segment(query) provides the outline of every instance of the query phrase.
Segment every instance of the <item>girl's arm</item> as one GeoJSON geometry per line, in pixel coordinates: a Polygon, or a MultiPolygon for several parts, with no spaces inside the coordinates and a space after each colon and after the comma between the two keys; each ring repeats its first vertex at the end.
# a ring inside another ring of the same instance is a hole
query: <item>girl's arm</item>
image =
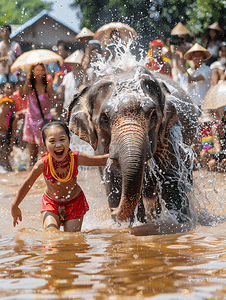
{"type": "Polygon", "coordinates": [[[31,74],[30,72],[27,76],[25,83],[22,88],[19,89],[20,95],[23,98],[27,96],[29,96],[27,95],[31,92],[32,88],[30,80],[31,76],[31,74]]]}
{"type": "Polygon", "coordinates": [[[8,56],[4,56],[0,58],[0,62],[8,60],[8,56]]]}
{"type": "Polygon", "coordinates": [[[18,206],[20,206],[19,205],[25,197],[37,179],[44,171],[44,164],[41,160],[36,163],[31,172],[23,183],[19,189],[15,198],[12,204],[11,211],[11,213],[13,218],[13,222],[14,228],[18,223],[18,218],[21,222],[22,220],[22,216],[21,211],[18,206]]]}
{"type": "MultiPolygon", "coordinates": [[[[84,153],[80,153],[79,151],[78,158],[78,165],[93,166],[105,166],[107,161],[109,157],[109,154],[102,155],[98,155],[94,156],[95,155],[89,155],[84,153]]],[[[113,165],[117,164],[117,161],[113,160],[113,165]]]]}
{"type": "Polygon", "coordinates": [[[226,77],[226,73],[225,72],[221,75],[220,80],[225,81],[226,77]]]}
{"type": "Polygon", "coordinates": [[[204,76],[200,74],[194,77],[193,77],[188,74],[188,83],[196,82],[200,81],[204,81],[206,79],[203,77],[204,76]]]}
{"type": "Polygon", "coordinates": [[[220,79],[220,70],[219,70],[215,68],[212,70],[211,85],[211,87],[217,84],[220,79]]]}

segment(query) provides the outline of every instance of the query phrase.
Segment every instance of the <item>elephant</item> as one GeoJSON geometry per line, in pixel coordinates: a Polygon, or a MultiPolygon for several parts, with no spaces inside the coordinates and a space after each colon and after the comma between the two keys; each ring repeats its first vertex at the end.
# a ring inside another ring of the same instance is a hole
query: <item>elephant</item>
{"type": "Polygon", "coordinates": [[[171,79],[158,73],[153,73],[142,66],[136,66],[128,70],[115,69],[113,73],[100,76],[91,86],[87,86],[78,94],[74,98],[69,108],[68,117],[69,129],[83,140],[89,143],[94,149],[96,154],[109,154],[109,158],[114,160],[118,163],[106,168],[104,173],[101,169],[101,175],[105,177],[105,182],[109,206],[113,219],[121,222],[129,219],[133,221],[135,216],[142,222],[148,222],[159,217],[162,211],[166,211],[179,222],[189,222],[191,211],[188,193],[192,188],[192,154],[191,145],[197,129],[197,111],[186,92],[171,79]]]}

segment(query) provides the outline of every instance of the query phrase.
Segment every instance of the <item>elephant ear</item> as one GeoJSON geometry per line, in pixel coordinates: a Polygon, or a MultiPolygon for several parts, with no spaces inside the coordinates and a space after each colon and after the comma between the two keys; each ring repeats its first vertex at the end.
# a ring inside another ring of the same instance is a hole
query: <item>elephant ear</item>
{"type": "Polygon", "coordinates": [[[175,106],[172,100],[173,100],[173,96],[170,94],[165,93],[165,103],[163,113],[163,117],[162,122],[160,126],[159,132],[160,140],[162,143],[164,140],[164,138],[168,137],[169,128],[170,128],[172,124],[176,123],[178,120],[177,111],[175,106]]]}
{"type": "Polygon", "coordinates": [[[83,85],[83,83],[78,89],[76,93],[75,92],[74,97],[68,108],[67,121],[67,123],[69,123],[72,110],[75,105],[78,101],[80,96],[81,96],[88,91],[89,87],[87,85],[83,85]]]}
{"type": "Polygon", "coordinates": [[[91,119],[91,116],[89,111],[88,90],[90,88],[86,88],[80,93],[82,94],[76,95],[76,96],[71,104],[70,104],[68,116],[69,125],[69,129],[77,135],[80,136],[78,137],[86,142],[88,142],[96,151],[97,145],[97,137],[95,129],[91,119]]]}

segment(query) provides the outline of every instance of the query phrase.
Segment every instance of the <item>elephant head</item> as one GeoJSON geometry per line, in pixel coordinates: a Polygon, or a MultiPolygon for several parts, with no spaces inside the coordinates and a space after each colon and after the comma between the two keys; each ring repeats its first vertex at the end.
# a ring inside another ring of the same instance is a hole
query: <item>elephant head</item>
{"type": "MultiPolygon", "coordinates": [[[[121,221],[127,219],[134,211],[140,199],[143,185],[145,163],[154,156],[160,144],[164,143],[167,138],[169,126],[173,123],[178,122],[178,118],[175,106],[172,101],[168,100],[171,96],[166,82],[161,77],[158,79],[149,71],[142,67],[138,67],[126,72],[118,70],[112,75],[107,75],[100,78],[90,87],[83,90],[80,95],[76,97],[70,106],[69,121],[69,129],[92,146],[97,154],[109,153],[110,157],[118,162],[117,166],[113,167],[113,174],[120,173],[121,179],[120,196],[119,203],[109,201],[109,204],[112,209],[112,216],[121,221]]],[[[115,174],[111,180],[113,186],[108,190],[109,194],[116,196],[113,192],[114,186],[115,174]]]]}

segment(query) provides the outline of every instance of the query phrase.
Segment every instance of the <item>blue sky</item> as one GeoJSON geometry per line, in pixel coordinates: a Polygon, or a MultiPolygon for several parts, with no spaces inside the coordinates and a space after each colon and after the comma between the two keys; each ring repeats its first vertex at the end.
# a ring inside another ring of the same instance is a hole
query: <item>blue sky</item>
{"type": "Polygon", "coordinates": [[[52,7],[53,9],[51,12],[52,15],[57,19],[69,27],[73,29],[77,32],[81,31],[80,30],[80,22],[77,18],[76,14],[76,10],[70,8],[70,4],[75,2],[73,1],[75,0],[41,0],[44,2],[51,2],[53,3],[52,7]]]}

